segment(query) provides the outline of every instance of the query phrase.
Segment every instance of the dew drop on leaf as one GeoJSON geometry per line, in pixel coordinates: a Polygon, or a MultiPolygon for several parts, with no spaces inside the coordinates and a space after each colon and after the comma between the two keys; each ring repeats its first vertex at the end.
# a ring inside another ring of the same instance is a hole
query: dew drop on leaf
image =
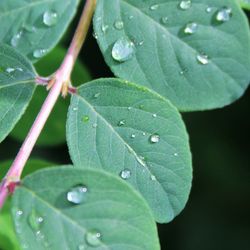
{"type": "Polygon", "coordinates": [[[152,181],[156,181],[156,176],[155,175],[151,175],[150,178],[152,181]]]}
{"type": "Polygon", "coordinates": [[[94,98],[98,98],[99,97],[101,93],[96,93],[95,95],[94,93],[94,98]]]}
{"type": "Polygon", "coordinates": [[[192,4],[191,0],[184,0],[180,2],[179,6],[182,10],[186,10],[190,8],[192,4]]]}
{"type": "Polygon", "coordinates": [[[157,117],[157,114],[152,114],[152,117],[155,118],[157,117]]]}
{"type": "Polygon", "coordinates": [[[86,234],[85,239],[88,244],[89,245],[95,247],[100,246],[102,242],[101,241],[101,236],[100,232],[99,232],[96,230],[90,230],[92,231],[88,231],[86,234]]]}
{"type": "Polygon", "coordinates": [[[184,33],[187,34],[193,34],[197,31],[198,27],[198,24],[194,22],[193,22],[186,24],[186,25],[184,29],[184,33]]]}
{"type": "Polygon", "coordinates": [[[19,43],[23,33],[23,31],[19,31],[18,33],[14,35],[11,39],[11,46],[16,47],[17,47],[19,43]]]}
{"type": "Polygon", "coordinates": [[[52,11],[46,11],[45,13],[44,11],[43,18],[43,23],[47,26],[52,26],[56,24],[57,22],[58,16],[56,12],[52,11]]]}
{"type": "Polygon", "coordinates": [[[85,250],[86,248],[84,247],[86,246],[82,244],[78,246],[77,250],[85,250]]]}
{"type": "Polygon", "coordinates": [[[150,6],[150,10],[152,10],[153,11],[158,9],[159,5],[157,4],[152,5],[150,6]]]}
{"type": "Polygon", "coordinates": [[[125,169],[120,172],[120,177],[125,180],[129,179],[131,176],[131,171],[129,169],[125,169]]]}
{"type": "Polygon", "coordinates": [[[152,143],[158,143],[160,140],[160,136],[157,134],[153,134],[149,137],[149,141],[152,143]]]}
{"type": "Polygon", "coordinates": [[[17,210],[16,212],[16,216],[18,216],[18,217],[23,215],[23,211],[21,210],[17,210]]]}
{"type": "Polygon", "coordinates": [[[205,65],[208,64],[209,60],[207,55],[205,54],[198,54],[196,57],[198,62],[201,64],[205,65]]]}
{"type": "Polygon", "coordinates": [[[131,134],[131,138],[133,139],[137,136],[135,134],[131,134]]]}
{"type": "Polygon", "coordinates": [[[122,30],[124,26],[124,23],[120,20],[118,20],[114,22],[114,27],[118,30],[122,30]]]}
{"type": "Polygon", "coordinates": [[[93,123],[92,126],[93,128],[97,128],[98,124],[97,126],[97,123],[93,123]]]}
{"type": "Polygon", "coordinates": [[[127,122],[123,119],[124,120],[121,120],[118,122],[118,126],[122,126],[126,124],[124,123],[127,122]]]}
{"type": "Polygon", "coordinates": [[[232,9],[227,7],[225,7],[221,8],[217,13],[216,16],[216,20],[220,22],[224,22],[229,21],[232,16],[232,9]]]}
{"type": "Polygon", "coordinates": [[[33,52],[33,56],[36,58],[40,58],[44,56],[47,52],[47,50],[45,49],[38,49],[33,52]]]}
{"type": "Polygon", "coordinates": [[[206,10],[207,13],[211,13],[212,11],[212,7],[207,7],[206,10]]]}
{"type": "Polygon", "coordinates": [[[70,189],[67,193],[67,199],[69,202],[77,205],[82,203],[86,201],[86,197],[88,190],[86,186],[82,185],[77,185],[79,186],[76,186],[70,189]]]}
{"type": "Polygon", "coordinates": [[[102,33],[103,32],[105,34],[109,28],[109,26],[104,24],[101,26],[102,33]]]}
{"type": "Polygon", "coordinates": [[[135,46],[133,42],[129,39],[127,37],[123,37],[119,39],[118,39],[113,46],[112,51],[112,55],[113,59],[119,62],[124,62],[132,58],[135,52],[135,46]]]}
{"type": "Polygon", "coordinates": [[[164,17],[162,17],[161,20],[162,23],[165,24],[168,22],[168,17],[166,16],[164,17]]]}
{"type": "Polygon", "coordinates": [[[44,220],[43,217],[42,217],[34,210],[32,210],[32,211],[28,217],[28,222],[30,226],[33,231],[37,232],[39,231],[44,220]]]}
{"type": "Polygon", "coordinates": [[[98,36],[96,32],[93,32],[92,35],[96,40],[98,40],[98,36]]]}
{"type": "Polygon", "coordinates": [[[7,68],[5,71],[8,73],[11,73],[15,71],[15,69],[13,68],[9,68],[11,67],[7,68]]]}

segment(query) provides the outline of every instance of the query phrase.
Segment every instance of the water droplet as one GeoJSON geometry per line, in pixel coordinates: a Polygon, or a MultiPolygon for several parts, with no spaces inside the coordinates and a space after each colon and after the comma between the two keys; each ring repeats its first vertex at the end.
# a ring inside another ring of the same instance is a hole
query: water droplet
{"type": "Polygon", "coordinates": [[[47,52],[47,50],[45,49],[38,49],[33,52],[33,56],[36,58],[40,58],[44,56],[47,52]]]}
{"type": "Polygon", "coordinates": [[[144,132],[141,134],[144,136],[146,136],[146,133],[144,132]]]}
{"type": "Polygon", "coordinates": [[[142,40],[138,42],[137,43],[138,46],[142,46],[144,43],[144,41],[142,40]]]}
{"type": "Polygon", "coordinates": [[[73,111],[77,111],[78,109],[78,107],[74,107],[73,110],[73,111]]]}
{"type": "Polygon", "coordinates": [[[156,181],[156,176],[155,175],[151,175],[150,178],[152,181],[156,181]]]}
{"type": "Polygon", "coordinates": [[[92,35],[97,41],[98,37],[98,36],[96,32],[93,32],[92,35]]]}
{"type": "Polygon", "coordinates": [[[211,13],[212,11],[212,7],[207,7],[206,10],[207,13],[211,13]]]}
{"type": "Polygon", "coordinates": [[[131,176],[131,171],[129,169],[125,169],[120,172],[120,177],[125,180],[129,179],[131,176]]]}
{"type": "Polygon", "coordinates": [[[36,232],[39,231],[44,220],[43,217],[42,217],[39,215],[38,214],[35,210],[32,210],[31,214],[28,217],[28,221],[30,226],[32,230],[36,232]]]}
{"type": "Polygon", "coordinates": [[[166,16],[164,17],[162,17],[161,20],[162,23],[165,24],[168,22],[168,17],[166,16]]]}
{"type": "Polygon", "coordinates": [[[112,49],[112,55],[113,59],[119,62],[124,62],[132,58],[135,52],[135,46],[133,42],[126,37],[121,37],[123,38],[118,39],[115,43],[112,49]]]}
{"type": "Polygon", "coordinates": [[[157,114],[152,114],[152,117],[155,118],[157,117],[157,114]]]}
{"type": "Polygon", "coordinates": [[[85,245],[82,244],[78,246],[78,250],[85,250],[85,248],[86,250],[85,245]]]}
{"type": "Polygon", "coordinates": [[[126,108],[130,111],[132,108],[133,107],[130,107],[126,108]]]}
{"type": "Polygon", "coordinates": [[[89,245],[95,247],[99,246],[100,244],[101,246],[101,236],[100,232],[99,232],[95,230],[92,230],[87,232],[85,237],[86,241],[88,244],[89,245]]]}
{"type": "Polygon", "coordinates": [[[130,20],[131,20],[135,17],[132,15],[131,15],[127,18],[130,20]]]}
{"type": "Polygon", "coordinates": [[[11,73],[15,71],[15,69],[13,68],[9,68],[11,67],[7,68],[5,71],[8,73],[11,73]]]}
{"type": "Polygon", "coordinates": [[[18,33],[14,35],[11,39],[11,44],[13,47],[17,47],[19,43],[23,33],[23,31],[19,31],[18,33]]]}
{"type": "Polygon", "coordinates": [[[94,93],[94,98],[98,98],[99,97],[101,93],[96,93],[95,95],[94,93]]]}
{"type": "Polygon", "coordinates": [[[18,216],[18,217],[23,215],[23,211],[21,210],[17,210],[16,212],[16,216],[18,216]]]}
{"type": "Polygon", "coordinates": [[[67,199],[69,202],[77,205],[83,203],[86,199],[86,194],[88,190],[86,186],[82,185],[77,185],[79,186],[76,186],[70,189],[67,193],[67,199]]]}
{"type": "Polygon", "coordinates": [[[123,120],[125,119],[121,120],[118,122],[118,126],[122,126],[125,125],[125,120],[123,120]]]}
{"type": "Polygon", "coordinates": [[[192,34],[196,32],[198,28],[198,24],[194,22],[190,22],[192,23],[189,23],[185,26],[184,31],[185,34],[192,34]]]}
{"type": "Polygon", "coordinates": [[[174,153],[174,156],[178,156],[178,153],[174,153]]]}
{"type": "Polygon", "coordinates": [[[159,5],[157,4],[152,5],[150,6],[150,10],[152,10],[153,11],[158,9],[159,5]]]}
{"type": "Polygon", "coordinates": [[[33,33],[37,31],[36,27],[32,25],[27,24],[26,23],[23,27],[24,30],[28,32],[33,33]]]}
{"type": "Polygon", "coordinates": [[[39,229],[38,232],[37,230],[35,234],[37,239],[39,240],[43,240],[44,239],[44,235],[39,229]]]}
{"type": "Polygon", "coordinates": [[[104,24],[102,24],[101,29],[104,34],[106,33],[109,28],[109,26],[104,24]]]}
{"type": "Polygon", "coordinates": [[[216,20],[220,22],[224,22],[229,21],[232,16],[232,9],[227,7],[225,7],[221,8],[217,13],[216,16],[216,20]]]}
{"type": "Polygon", "coordinates": [[[137,136],[135,134],[131,134],[131,138],[133,139],[137,136]]]}
{"type": "Polygon", "coordinates": [[[19,67],[18,67],[15,69],[21,72],[23,72],[23,69],[19,67]]]}
{"type": "Polygon", "coordinates": [[[160,140],[160,136],[157,134],[152,134],[149,138],[150,142],[153,143],[158,143],[160,140]]]}
{"type": "Polygon", "coordinates": [[[114,27],[118,30],[122,30],[124,26],[124,23],[120,20],[118,20],[114,22],[114,27]]]}
{"type": "Polygon", "coordinates": [[[58,16],[56,12],[52,11],[46,11],[45,13],[44,11],[43,18],[43,23],[47,26],[52,26],[56,24],[57,22],[58,16]]]}
{"type": "Polygon", "coordinates": [[[184,0],[180,2],[179,6],[182,10],[186,10],[190,8],[192,4],[191,0],[184,0]]]}
{"type": "Polygon", "coordinates": [[[98,124],[97,126],[97,123],[93,123],[92,127],[95,128],[97,128],[98,124]]]}
{"type": "Polygon", "coordinates": [[[204,65],[208,64],[209,62],[208,56],[205,54],[198,54],[196,57],[198,62],[204,65]]]}
{"type": "Polygon", "coordinates": [[[85,123],[89,121],[89,116],[85,115],[82,117],[82,121],[85,123]]]}

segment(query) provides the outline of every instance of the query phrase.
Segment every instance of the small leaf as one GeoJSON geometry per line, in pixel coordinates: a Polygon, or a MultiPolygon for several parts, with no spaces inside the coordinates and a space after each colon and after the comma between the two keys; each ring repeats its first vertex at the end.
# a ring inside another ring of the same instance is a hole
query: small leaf
{"type": "MultiPolygon", "coordinates": [[[[66,116],[69,104],[69,98],[65,99],[59,98],[39,138],[37,144],[40,145],[54,145],[58,144],[65,143],[65,130],[66,116]]],[[[31,102],[25,114],[17,125],[11,133],[11,136],[21,141],[25,138],[41,107],[48,93],[44,87],[38,87],[35,92],[31,102]]],[[[59,68],[62,61],[66,53],[66,49],[58,46],[49,54],[40,60],[35,66],[37,71],[40,75],[47,76],[52,74],[59,68]]],[[[90,75],[84,65],[77,61],[75,65],[74,70],[72,76],[72,81],[75,85],[75,83],[86,82],[91,79],[90,75]]]]}
{"type": "Polygon", "coordinates": [[[179,113],[167,100],[145,88],[116,79],[101,79],[84,85],[78,88],[78,94],[72,96],[71,104],[69,109],[66,134],[71,158],[76,167],[97,167],[113,173],[130,183],[142,194],[149,204],[158,222],[169,222],[182,210],[188,198],[191,185],[192,173],[190,152],[186,130],[179,113]]]}
{"type": "Polygon", "coordinates": [[[97,40],[106,61],[116,76],[149,87],[167,98],[179,109],[183,111],[201,110],[222,107],[233,102],[243,94],[249,84],[250,76],[250,44],[249,27],[246,17],[235,1],[222,0],[218,1],[210,0],[185,1],[175,0],[155,1],[133,0],[113,0],[111,5],[109,1],[99,0],[97,6],[94,19],[94,27],[97,40]],[[117,29],[116,22],[123,23],[122,28],[117,29]]]}
{"type": "Polygon", "coordinates": [[[31,250],[54,249],[90,249],[94,248],[101,249],[123,250],[127,249],[134,250],[159,250],[159,246],[156,227],[151,212],[144,200],[127,184],[109,174],[99,171],[79,169],[68,166],[66,167],[60,167],[39,171],[25,178],[21,186],[17,188],[13,198],[13,203],[12,212],[18,237],[22,245],[31,250]],[[84,200],[77,204],[70,201],[72,197],[74,201],[79,196],[85,196],[84,200]],[[17,215],[17,211],[22,211],[21,216],[17,215]]]}
{"type": "Polygon", "coordinates": [[[21,53],[25,55],[33,61],[36,61],[42,57],[56,45],[68,26],[74,15],[79,1],[77,0],[63,0],[63,4],[61,0],[53,0],[41,1],[37,0],[31,1],[17,1],[1,0],[0,5],[0,42],[7,43],[18,49],[21,53]]]}
{"type": "Polygon", "coordinates": [[[0,142],[4,139],[13,128],[23,114],[29,103],[33,94],[35,87],[34,80],[36,76],[34,69],[29,61],[9,46],[0,44],[0,142]]]}

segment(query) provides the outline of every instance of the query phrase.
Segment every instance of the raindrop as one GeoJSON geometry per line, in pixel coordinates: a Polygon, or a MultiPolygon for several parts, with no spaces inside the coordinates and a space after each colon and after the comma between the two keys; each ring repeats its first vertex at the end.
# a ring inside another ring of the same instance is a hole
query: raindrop
{"type": "Polygon", "coordinates": [[[151,175],[150,178],[152,181],[156,181],[156,176],[155,175],[151,175]]]}
{"type": "Polygon", "coordinates": [[[17,210],[16,214],[18,217],[23,215],[23,211],[21,210],[17,210]]]}
{"type": "Polygon", "coordinates": [[[158,143],[160,140],[160,136],[157,134],[152,134],[149,138],[150,142],[153,143],[158,143]]]}
{"type": "Polygon", "coordinates": [[[190,8],[192,4],[191,1],[192,0],[184,0],[180,2],[179,6],[182,10],[186,10],[190,8]]]}
{"type": "Polygon", "coordinates": [[[178,153],[174,153],[174,156],[178,156],[178,153]]]}
{"type": "Polygon", "coordinates": [[[132,108],[133,107],[130,107],[126,108],[130,111],[132,108]]]}
{"type": "Polygon", "coordinates": [[[125,180],[129,179],[131,176],[131,171],[129,169],[125,169],[120,172],[120,177],[125,180]]]}
{"type": "Polygon", "coordinates": [[[141,134],[144,136],[147,134],[144,132],[141,134]]]}
{"type": "Polygon", "coordinates": [[[150,6],[150,10],[152,10],[153,11],[158,9],[159,5],[157,4],[152,5],[150,6]]]}
{"type": "Polygon", "coordinates": [[[153,113],[155,114],[152,114],[152,117],[155,118],[157,117],[157,114],[153,113]]]}
{"type": "Polygon", "coordinates": [[[232,9],[227,7],[225,7],[221,8],[217,13],[216,16],[216,20],[220,22],[224,22],[229,21],[232,15],[232,9]]]}
{"type": "Polygon", "coordinates": [[[133,42],[126,37],[121,37],[123,38],[118,39],[115,43],[112,49],[112,55],[113,59],[119,62],[124,62],[132,58],[135,52],[135,46],[133,42]]]}
{"type": "Polygon", "coordinates": [[[124,23],[120,20],[118,20],[114,22],[114,27],[118,30],[122,30],[124,26],[124,23]]]}
{"type": "Polygon", "coordinates": [[[130,20],[131,20],[135,17],[132,15],[131,15],[127,18],[130,20]]]}
{"type": "Polygon", "coordinates": [[[95,128],[97,128],[98,124],[97,126],[97,123],[93,123],[92,127],[95,128]]]}
{"type": "Polygon", "coordinates": [[[166,16],[164,17],[162,17],[161,20],[162,23],[165,24],[168,22],[168,17],[166,16]]]}
{"type": "Polygon", "coordinates": [[[21,72],[23,72],[23,69],[19,67],[18,67],[15,69],[21,72]]]}
{"type": "Polygon", "coordinates": [[[100,246],[101,244],[101,236],[100,232],[99,232],[95,230],[92,230],[87,232],[85,237],[86,241],[88,244],[89,245],[95,247],[100,246]]]}
{"type": "Polygon", "coordinates": [[[123,119],[124,120],[121,120],[118,122],[118,126],[122,126],[126,124],[124,123],[127,122],[123,119]]]}
{"type": "Polygon", "coordinates": [[[107,31],[109,27],[108,25],[104,25],[104,23],[101,27],[102,32],[105,34],[107,31]]]}
{"type": "Polygon", "coordinates": [[[86,250],[85,245],[82,244],[78,246],[78,250],[85,250],[85,248],[86,250]]]}
{"type": "Polygon", "coordinates": [[[23,33],[23,31],[19,31],[18,33],[14,35],[11,39],[11,44],[13,47],[17,47],[19,43],[23,33]]]}
{"type": "Polygon", "coordinates": [[[74,107],[73,110],[73,111],[77,111],[78,109],[78,107],[74,107]]]}
{"type": "Polygon", "coordinates": [[[44,238],[44,234],[39,230],[37,231],[35,232],[37,233],[35,233],[38,240],[43,240],[44,238]]]}
{"type": "Polygon", "coordinates": [[[198,24],[194,22],[190,22],[192,23],[189,23],[185,26],[184,31],[185,34],[192,34],[196,32],[198,28],[198,24]]]}
{"type": "Polygon", "coordinates": [[[204,65],[208,64],[209,60],[208,61],[208,56],[205,54],[198,54],[196,57],[198,62],[204,65]]]}
{"type": "Polygon", "coordinates": [[[212,7],[207,7],[206,10],[207,13],[211,13],[212,11],[212,7]]]}
{"type": "Polygon", "coordinates": [[[32,210],[31,214],[28,216],[28,220],[29,224],[33,231],[37,232],[39,231],[42,224],[44,220],[43,217],[42,217],[39,215],[38,214],[35,210],[32,210]]]}
{"type": "Polygon", "coordinates": [[[135,134],[131,134],[131,138],[133,139],[137,136],[135,134]]]}
{"type": "Polygon", "coordinates": [[[33,56],[36,58],[40,58],[44,56],[47,52],[47,50],[45,49],[38,49],[33,52],[33,56]]]}
{"type": "Polygon", "coordinates": [[[45,13],[44,11],[43,18],[43,23],[47,26],[52,26],[56,24],[57,22],[58,16],[56,12],[52,11],[46,11],[45,13]]]}
{"type": "Polygon", "coordinates": [[[13,68],[8,68],[5,70],[7,73],[11,73],[15,71],[15,69],[13,68]]]}
{"type": "Polygon", "coordinates": [[[82,117],[82,121],[85,123],[89,121],[89,116],[85,115],[82,117]]]}
{"type": "Polygon", "coordinates": [[[96,93],[95,95],[94,93],[94,98],[98,98],[99,97],[101,93],[96,93]]]}
{"type": "Polygon", "coordinates": [[[93,32],[92,35],[97,41],[98,37],[98,36],[96,32],[93,32]]]}
{"type": "Polygon", "coordinates": [[[70,189],[67,193],[67,199],[69,202],[77,205],[83,203],[86,199],[86,194],[88,190],[86,186],[82,185],[77,185],[79,186],[76,186],[70,189]]]}

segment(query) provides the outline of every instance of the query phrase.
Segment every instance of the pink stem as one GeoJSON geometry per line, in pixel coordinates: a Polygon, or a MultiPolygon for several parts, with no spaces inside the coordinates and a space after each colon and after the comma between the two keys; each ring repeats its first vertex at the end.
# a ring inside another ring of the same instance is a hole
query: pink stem
{"type": "MultiPolygon", "coordinates": [[[[55,81],[40,111],[29,132],[16,157],[8,172],[5,177],[0,186],[0,207],[1,209],[9,193],[9,189],[10,185],[19,183],[22,172],[27,161],[40,134],[61,92],[62,88],[64,84],[69,82],[70,76],[76,59],[84,41],[89,28],[96,4],[96,0],[87,0],[80,20],[74,36],[70,46],[62,64],[61,65],[54,75],[55,81]]],[[[46,80],[46,78],[39,78],[39,77],[35,80],[39,83],[44,83],[46,80]]]]}

